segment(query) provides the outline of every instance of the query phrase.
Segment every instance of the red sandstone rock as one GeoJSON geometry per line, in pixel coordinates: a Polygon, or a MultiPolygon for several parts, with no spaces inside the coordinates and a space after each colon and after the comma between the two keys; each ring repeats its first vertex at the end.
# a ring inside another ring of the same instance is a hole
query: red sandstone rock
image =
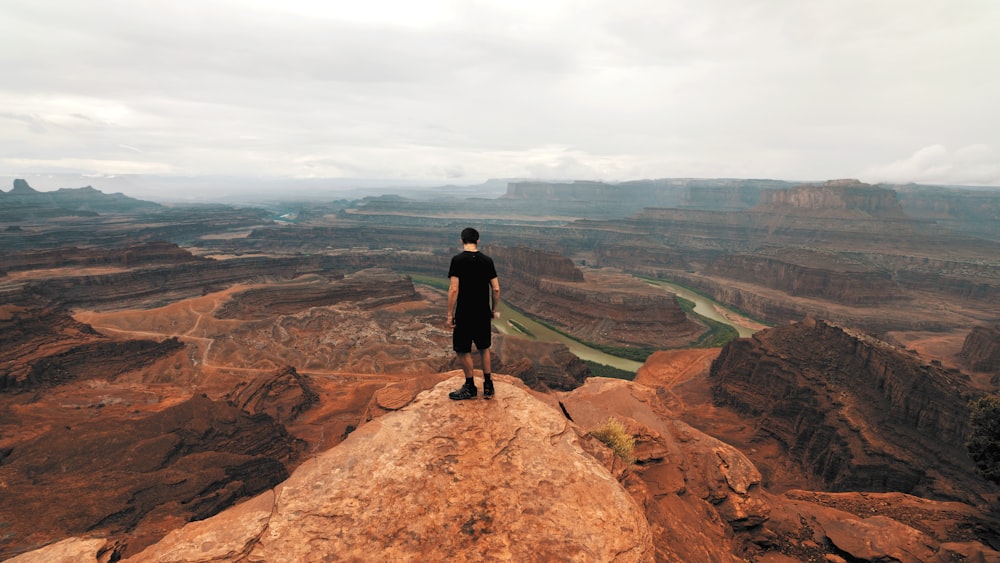
{"type": "Polygon", "coordinates": [[[715,399],[754,419],[759,433],[775,438],[788,450],[790,457],[834,490],[898,491],[940,498],[960,498],[976,504],[993,494],[993,488],[977,476],[962,445],[968,432],[968,400],[978,394],[969,385],[968,378],[945,370],[866,335],[850,331],[816,320],[811,319],[792,325],[765,330],[748,339],[739,339],[726,346],[712,365],[715,399]]]}
{"type": "Polygon", "coordinates": [[[380,306],[414,299],[418,297],[409,278],[386,269],[368,269],[334,280],[320,276],[304,277],[289,283],[264,285],[233,294],[230,301],[216,311],[215,316],[221,319],[268,319],[280,315],[292,314],[305,309],[350,302],[369,309],[380,306]]]}
{"type": "Polygon", "coordinates": [[[249,382],[242,382],[225,397],[239,408],[253,415],[265,413],[279,423],[286,423],[294,420],[307,409],[320,399],[309,377],[298,374],[294,367],[289,366],[275,374],[260,376],[249,382]]]}
{"type": "Polygon", "coordinates": [[[653,561],[651,538],[641,509],[610,474],[582,449],[569,421],[506,381],[498,380],[495,400],[451,402],[446,393],[462,381],[455,377],[420,395],[412,405],[358,428],[342,445],[303,464],[274,493],[208,520],[186,526],[127,561],[197,560],[302,561],[333,557],[344,560],[468,560],[492,558],[522,561],[653,561]]]}
{"type": "Polygon", "coordinates": [[[97,533],[130,539],[131,548],[141,547],[181,520],[205,519],[241,499],[268,489],[287,477],[286,464],[298,457],[303,445],[292,438],[269,417],[252,417],[227,404],[199,396],[149,416],[127,420],[98,419],[42,432],[38,437],[15,445],[0,465],[0,481],[3,485],[3,501],[0,505],[0,518],[5,524],[5,534],[0,537],[0,557],[12,555],[52,540],[74,534],[97,533]]]}
{"type": "Polygon", "coordinates": [[[963,344],[961,355],[966,365],[972,370],[1000,375],[1000,324],[987,327],[975,327],[970,331],[963,344]]]}
{"type": "Polygon", "coordinates": [[[575,420],[583,429],[595,429],[610,417],[623,421],[637,440],[635,451],[636,465],[629,468],[625,482],[644,507],[653,532],[658,561],[737,561],[733,531],[755,527],[767,519],[770,508],[760,493],[760,474],[744,455],[733,448],[679,421],[657,398],[655,389],[621,380],[592,377],[581,387],[569,393],[555,394],[575,420]]]}

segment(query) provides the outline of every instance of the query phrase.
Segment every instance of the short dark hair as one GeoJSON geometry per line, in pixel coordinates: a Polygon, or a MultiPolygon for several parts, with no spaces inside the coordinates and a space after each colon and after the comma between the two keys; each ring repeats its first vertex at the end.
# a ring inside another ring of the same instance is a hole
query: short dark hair
{"type": "Polygon", "coordinates": [[[470,227],[464,229],[461,233],[461,239],[464,244],[471,244],[478,243],[479,239],[479,232],[475,229],[470,227]]]}

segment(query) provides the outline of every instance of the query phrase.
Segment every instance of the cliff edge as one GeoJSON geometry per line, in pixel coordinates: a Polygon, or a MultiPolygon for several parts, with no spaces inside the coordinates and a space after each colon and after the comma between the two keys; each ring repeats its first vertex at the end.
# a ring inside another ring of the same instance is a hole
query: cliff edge
{"type": "Polygon", "coordinates": [[[570,421],[517,386],[499,382],[494,401],[451,402],[445,395],[462,382],[454,377],[421,394],[410,404],[360,427],[342,444],[301,465],[286,482],[272,490],[209,519],[188,524],[127,561],[308,561],[335,554],[338,560],[430,560],[599,561],[653,561],[652,537],[641,507],[599,461],[585,451],[570,421]]]}

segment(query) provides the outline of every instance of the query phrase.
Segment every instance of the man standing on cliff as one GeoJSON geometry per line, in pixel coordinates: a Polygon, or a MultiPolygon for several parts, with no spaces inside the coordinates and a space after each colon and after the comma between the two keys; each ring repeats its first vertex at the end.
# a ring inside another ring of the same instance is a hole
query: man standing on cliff
{"type": "Polygon", "coordinates": [[[493,259],[478,251],[479,233],[475,228],[466,228],[460,233],[464,251],[452,258],[448,273],[450,284],[448,295],[448,305],[447,324],[453,328],[453,347],[461,364],[465,377],[465,384],[459,389],[450,393],[449,397],[454,400],[472,399],[478,395],[474,381],[474,365],[471,352],[473,342],[479,352],[484,377],[483,394],[485,399],[491,399],[495,393],[491,374],[491,319],[500,317],[497,311],[500,294],[499,283],[493,259]]]}

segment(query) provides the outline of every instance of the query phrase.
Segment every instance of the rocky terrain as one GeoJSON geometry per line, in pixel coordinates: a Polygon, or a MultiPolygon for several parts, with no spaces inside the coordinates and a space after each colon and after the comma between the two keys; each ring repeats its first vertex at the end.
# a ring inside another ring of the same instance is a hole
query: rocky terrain
{"type": "Polygon", "coordinates": [[[498,274],[503,281],[503,298],[518,308],[586,341],[602,344],[614,344],[649,348],[659,346],[669,347],[682,346],[695,340],[705,329],[688,318],[672,295],[626,276],[607,272],[589,271],[585,274],[564,257],[527,248],[485,247],[498,263],[498,274]]]}
{"type": "MultiPolygon", "coordinates": [[[[901,494],[836,494],[798,490],[774,495],[761,486],[761,473],[736,449],[678,420],[657,398],[655,388],[619,380],[593,379],[574,392],[533,396],[515,380],[499,376],[495,401],[451,402],[445,394],[462,381],[456,376],[415,395],[411,385],[392,391],[395,408],[372,418],[352,433],[344,443],[302,464],[280,485],[213,517],[182,526],[140,552],[125,555],[123,561],[216,561],[313,560],[334,554],[348,560],[363,560],[375,552],[393,559],[457,559],[509,558],[521,561],[577,560],[626,561],[849,561],[928,561],[995,560],[1000,556],[980,534],[997,523],[963,503],[934,501],[901,494]],[[588,433],[610,416],[619,417],[636,441],[633,464],[628,464],[588,433]]],[[[80,535],[12,559],[17,562],[67,560],[107,561],[117,551],[101,536],[80,535]]]]}
{"type": "Polygon", "coordinates": [[[961,351],[961,356],[968,368],[974,371],[986,372],[994,375],[994,383],[996,383],[996,377],[1000,375],[1000,325],[974,327],[965,339],[961,351]]]}
{"type": "MultiPolygon", "coordinates": [[[[772,323],[795,321],[809,314],[881,334],[893,331],[967,331],[969,326],[988,323],[1000,314],[1000,273],[996,257],[1000,233],[988,226],[999,224],[1000,195],[993,191],[878,187],[847,179],[802,185],[761,181],[664,180],[613,185],[596,183],[512,183],[503,198],[475,201],[489,219],[483,228],[485,244],[511,248],[523,246],[568,257],[579,265],[614,268],[628,273],[671,279],[772,323]],[[961,226],[975,223],[973,230],[961,226]]],[[[440,271],[455,246],[455,234],[465,225],[456,202],[412,202],[400,197],[361,201],[338,212],[292,226],[256,228],[247,238],[205,241],[218,252],[277,249],[287,252],[331,252],[332,248],[380,250],[422,272],[440,271]]]]}
{"type": "Polygon", "coordinates": [[[0,557],[23,561],[275,560],[275,553],[320,559],[332,549],[345,558],[359,544],[401,557],[479,558],[486,552],[521,560],[724,561],[1000,561],[1000,489],[977,475],[961,446],[968,431],[968,400],[997,390],[997,239],[988,225],[962,229],[962,221],[992,213],[989,192],[892,189],[847,181],[802,186],[768,181],[662,180],[619,184],[512,184],[505,198],[475,201],[488,220],[467,217],[467,202],[383,198],[296,206],[297,222],[272,223],[273,211],[226,208],[100,207],[97,190],[72,191],[69,204],[33,214],[19,213],[35,197],[24,184],[0,197],[0,349],[0,557]],[[563,344],[495,334],[496,400],[453,403],[444,396],[460,383],[444,315],[447,296],[441,285],[460,230],[470,221],[481,226],[487,251],[498,259],[504,302],[581,340],[612,347],[656,350],[631,381],[599,378],[563,344]],[[719,348],[688,349],[707,327],[669,292],[628,274],[679,281],[777,326],[719,348]],[[629,464],[588,433],[614,418],[635,442],[629,464]]]}
{"type": "Polygon", "coordinates": [[[715,400],[732,407],[754,421],[754,432],[779,442],[790,458],[805,469],[824,489],[834,491],[896,491],[932,498],[982,503],[991,490],[976,479],[974,468],[962,445],[968,433],[968,402],[982,394],[971,386],[969,378],[956,371],[944,369],[878,340],[809,318],[796,324],[763,331],[751,338],[730,342],[713,363],[710,376],[715,400]]]}

